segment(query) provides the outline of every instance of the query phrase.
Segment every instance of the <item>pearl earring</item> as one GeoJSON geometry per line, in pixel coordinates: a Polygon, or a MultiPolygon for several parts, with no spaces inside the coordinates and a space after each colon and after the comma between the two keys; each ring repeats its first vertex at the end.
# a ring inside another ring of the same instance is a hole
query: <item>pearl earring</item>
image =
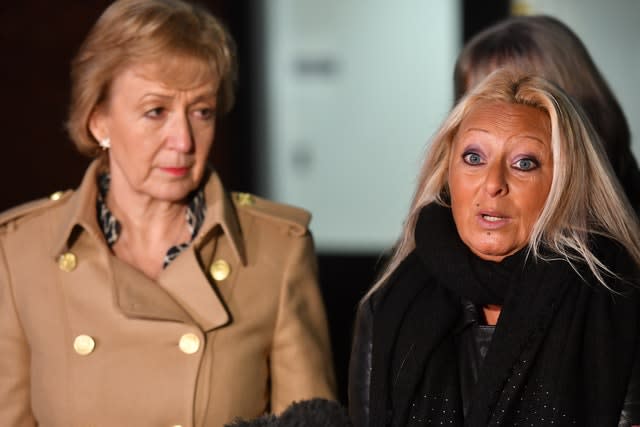
{"type": "Polygon", "coordinates": [[[104,150],[106,150],[110,148],[110,138],[106,137],[108,138],[101,139],[99,142],[99,146],[104,150]]]}

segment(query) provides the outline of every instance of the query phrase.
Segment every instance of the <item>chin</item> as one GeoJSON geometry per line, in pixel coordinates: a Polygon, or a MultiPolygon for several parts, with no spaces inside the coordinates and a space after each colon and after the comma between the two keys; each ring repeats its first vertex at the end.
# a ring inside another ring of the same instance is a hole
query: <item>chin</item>
{"type": "Polygon", "coordinates": [[[493,245],[481,245],[470,246],[471,251],[480,258],[485,260],[498,262],[515,252],[513,250],[499,246],[493,245]]]}
{"type": "Polygon", "coordinates": [[[176,203],[184,201],[187,197],[196,187],[195,185],[185,185],[167,184],[160,188],[149,195],[154,198],[160,200],[168,202],[174,202],[176,203]]]}

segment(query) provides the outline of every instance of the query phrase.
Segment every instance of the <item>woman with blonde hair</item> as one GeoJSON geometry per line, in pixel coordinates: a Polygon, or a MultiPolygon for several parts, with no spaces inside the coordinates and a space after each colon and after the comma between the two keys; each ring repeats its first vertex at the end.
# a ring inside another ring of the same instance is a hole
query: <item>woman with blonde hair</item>
{"type": "Polygon", "coordinates": [[[72,64],[72,91],[68,130],[78,150],[94,159],[78,189],[21,206],[0,215],[0,424],[7,426],[221,426],[237,417],[250,418],[269,412],[280,412],[295,400],[334,397],[334,381],[326,320],[318,284],[316,262],[308,226],[310,215],[301,209],[273,203],[245,193],[228,193],[207,161],[213,145],[217,118],[232,107],[236,71],[234,43],[220,21],[198,6],[179,0],[116,0],[103,13],[85,40],[72,64]]]}
{"type": "Polygon", "coordinates": [[[631,150],[631,138],[629,125],[620,104],[580,38],[566,25],[554,17],[541,15],[511,17],[497,23],[480,32],[467,42],[458,56],[454,71],[454,93],[456,101],[495,69],[504,66],[514,67],[524,72],[539,75],[557,84],[581,106],[599,135],[615,174],[636,212],[640,214],[640,171],[631,150]]]}
{"type": "Polygon", "coordinates": [[[422,167],[415,196],[399,242],[386,269],[359,307],[350,371],[350,413],[356,426],[413,425],[562,425],[613,426],[638,421],[637,387],[640,380],[633,375],[640,332],[640,301],[637,289],[640,263],[640,230],[632,208],[622,194],[595,132],[579,108],[558,86],[543,79],[506,68],[491,74],[458,102],[434,137],[422,167]]]}

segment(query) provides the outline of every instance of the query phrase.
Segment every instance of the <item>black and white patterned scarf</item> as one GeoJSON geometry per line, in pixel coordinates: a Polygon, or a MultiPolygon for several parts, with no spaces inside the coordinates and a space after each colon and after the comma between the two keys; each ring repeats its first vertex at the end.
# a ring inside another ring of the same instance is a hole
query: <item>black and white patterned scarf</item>
{"type": "MultiPolygon", "coordinates": [[[[197,234],[204,221],[206,210],[204,194],[203,189],[199,189],[190,195],[190,199],[186,211],[185,220],[191,236],[190,240],[171,247],[167,251],[164,257],[163,264],[164,269],[183,251],[189,246],[197,234]]],[[[108,245],[111,247],[116,243],[121,233],[121,224],[109,209],[106,204],[105,200],[110,186],[110,174],[101,174],[98,179],[98,186],[99,190],[96,204],[98,220],[108,245]]]]}

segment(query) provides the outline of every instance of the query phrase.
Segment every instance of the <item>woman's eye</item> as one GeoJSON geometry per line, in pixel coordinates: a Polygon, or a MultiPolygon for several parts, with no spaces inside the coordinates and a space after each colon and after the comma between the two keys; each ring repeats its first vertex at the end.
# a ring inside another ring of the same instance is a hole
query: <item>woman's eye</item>
{"type": "Polygon", "coordinates": [[[161,117],[165,110],[163,107],[156,107],[145,112],[145,116],[149,117],[150,118],[156,118],[161,117]]]}
{"type": "Polygon", "coordinates": [[[472,165],[477,165],[482,164],[482,159],[480,155],[474,152],[470,152],[463,154],[463,159],[467,164],[472,165]]]}
{"type": "Polygon", "coordinates": [[[204,108],[196,110],[196,114],[200,119],[207,120],[214,118],[215,114],[215,110],[211,108],[204,108]]]}
{"type": "Polygon", "coordinates": [[[523,158],[518,160],[517,160],[514,165],[517,169],[524,171],[527,171],[532,170],[538,167],[538,163],[533,159],[527,158],[523,158]]]}

